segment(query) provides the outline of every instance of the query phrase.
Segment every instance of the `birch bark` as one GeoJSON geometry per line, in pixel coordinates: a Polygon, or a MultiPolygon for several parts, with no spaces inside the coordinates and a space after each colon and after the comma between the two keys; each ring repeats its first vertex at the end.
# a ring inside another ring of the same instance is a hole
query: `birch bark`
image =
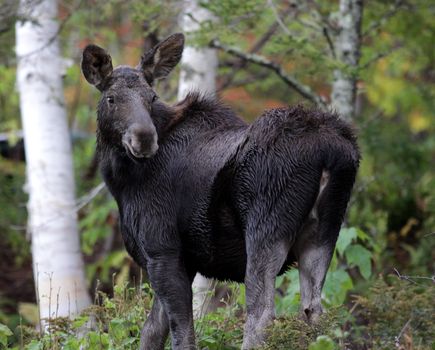
{"type": "Polygon", "coordinates": [[[75,191],[70,136],[68,128],[63,93],[62,74],[64,69],[57,37],[59,26],[57,21],[58,11],[56,0],[42,0],[38,1],[20,0],[19,11],[23,16],[32,20],[16,24],[17,79],[26,153],[28,202],[28,228],[31,234],[33,267],[36,291],[41,319],[57,317],[72,317],[90,304],[84,273],[84,267],[80,249],[75,206],[75,191]]]}
{"type": "MultiPolygon", "coordinates": [[[[178,99],[184,98],[189,91],[197,90],[211,94],[215,94],[216,88],[216,73],[218,62],[216,50],[212,48],[196,48],[188,43],[184,49],[181,61],[181,68],[178,92],[178,99]]],[[[213,20],[211,13],[207,9],[200,7],[197,0],[182,0],[183,10],[181,21],[181,26],[182,30],[188,36],[198,30],[202,22],[213,20]]]]}
{"type": "MultiPolygon", "coordinates": [[[[182,99],[191,91],[199,91],[210,95],[214,95],[216,91],[216,73],[218,62],[216,50],[211,48],[195,48],[187,42],[183,52],[178,90],[178,100],[182,99]]],[[[188,37],[200,28],[201,23],[209,20],[213,20],[211,13],[200,6],[197,0],[182,0],[183,7],[182,14],[180,21],[181,29],[188,37]]],[[[212,287],[212,281],[197,273],[192,285],[194,293],[193,298],[193,310],[195,318],[201,318],[207,311],[207,296],[210,292],[212,287]]]]}
{"type": "Polygon", "coordinates": [[[339,10],[337,22],[338,22],[338,32],[335,38],[334,46],[337,58],[344,67],[334,71],[334,80],[332,85],[331,106],[346,120],[351,121],[355,114],[356,87],[357,80],[355,71],[358,65],[360,56],[361,36],[361,25],[363,9],[363,0],[340,0],[339,10]]]}

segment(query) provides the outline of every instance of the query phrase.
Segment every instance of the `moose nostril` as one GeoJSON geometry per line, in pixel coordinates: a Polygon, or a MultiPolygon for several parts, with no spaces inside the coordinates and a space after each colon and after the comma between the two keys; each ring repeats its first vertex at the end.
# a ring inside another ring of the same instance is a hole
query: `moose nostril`
{"type": "Polygon", "coordinates": [[[131,146],[135,149],[143,151],[147,150],[146,149],[151,147],[153,139],[153,135],[147,132],[140,132],[132,135],[131,142],[131,146]]]}

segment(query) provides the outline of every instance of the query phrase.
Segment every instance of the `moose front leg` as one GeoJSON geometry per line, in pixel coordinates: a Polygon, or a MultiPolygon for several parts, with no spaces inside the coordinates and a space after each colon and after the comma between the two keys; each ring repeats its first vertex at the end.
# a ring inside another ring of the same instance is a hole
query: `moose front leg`
{"type": "Polygon", "coordinates": [[[163,350],[169,331],[169,324],[168,319],[164,310],[157,296],[155,296],[152,307],[151,311],[145,323],[141,332],[140,350],[163,350]]]}
{"type": "Polygon", "coordinates": [[[173,350],[189,350],[196,349],[193,324],[191,277],[190,279],[180,256],[166,256],[149,260],[147,268],[151,284],[166,314],[169,327],[171,333],[172,347],[173,350]]]}

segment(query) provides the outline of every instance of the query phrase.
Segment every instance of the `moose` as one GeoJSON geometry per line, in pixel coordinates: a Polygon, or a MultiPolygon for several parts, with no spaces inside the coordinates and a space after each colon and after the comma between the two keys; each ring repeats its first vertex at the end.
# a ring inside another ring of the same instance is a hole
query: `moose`
{"type": "Polygon", "coordinates": [[[170,332],[173,349],[195,349],[192,304],[192,282],[196,273],[223,281],[235,281],[246,284],[246,317],[242,349],[252,349],[262,344],[267,338],[267,328],[274,319],[275,278],[296,262],[299,270],[301,293],[301,315],[309,322],[316,322],[322,312],[321,292],[358,169],[360,155],[353,129],[335,114],[300,106],[268,110],[249,126],[218,99],[192,92],[183,100],[172,105],[160,101],[153,87],[153,81],[167,76],[180,60],[184,45],[184,34],[177,33],[168,37],[143,55],[135,68],[123,65],[113,68],[110,55],[97,45],[89,45],[84,49],[81,66],[86,80],[101,92],[97,115],[97,149],[102,175],[119,208],[121,232],[128,253],[146,271],[155,294],[151,310],[141,332],[140,350],[162,349],[170,332]]]}

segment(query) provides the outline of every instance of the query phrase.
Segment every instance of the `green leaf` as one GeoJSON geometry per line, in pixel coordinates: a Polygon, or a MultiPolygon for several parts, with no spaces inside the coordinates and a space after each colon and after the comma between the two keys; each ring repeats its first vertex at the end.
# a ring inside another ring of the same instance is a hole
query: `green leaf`
{"type": "Polygon", "coordinates": [[[4,345],[2,346],[7,346],[7,338],[13,335],[12,331],[5,325],[4,324],[0,324],[0,344],[4,345]]]}
{"type": "Polygon", "coordinates": [[[108,349],[109,345],[109,337],[107,333],[98,333],[94,331],[92,331],[87,334],[88,345],[87,349],[99,349],[103,350],[108,349]]]}
{"type": "Polygon", "coordinates": [[[343,269],[339,269],[337,270],[328,272],[323,290],[325,302],[331,306],[337,306],[342,305],[346,297],[348,291],[353,288],[352,280],[348,273],[343,269]]]}
{"type": "Polygon", "coordinates": [[[283,275],[288,285],[285,290],[285,295],[282,297],[276,297],[276,305],[277,313],[281,315],[282,314],[296,313],[299,309],[300,305],[300,294],[299,277],[299,273],[297,269],[291,269],[283,275]]]}
{"type": "Polygon", "coordinates": [[[114,339],[115,340],[119,342],[123,339],[127,337],[128,337],[128,328],[125,320],[119,318],[115,318],[110,321],[109,329],[109,333],[114,339]]]}
{"type": "Polygon", "coordinates": [[[25,349],[28,350],[43,350],[42,345],[39,341],[35,340],[32,340],[26,347],[25,349]]]}
{"type": "Polygon", "coordinates": [[[342,256],[347,247],[351,244],[353,240],[357,238],[358,234],[356,229],[352,227],[350,228],[344,228],[340,230],[339,236],[336,244],[336,248],[339,254],[342,256]]]}
{"type": "Polygon", "coordinates": [[[78,339],[70,338],[65,342],[65,343],[63,347],[61,348],[64,350],[79,350],[80,348],[80,342],[78,339]]]}
{"type": "Polygon", "coordinates": [[[358,228],[356,230],[358,238],[359,239],[364,242],[367,241],[371,241],[372,239],[367,233],[362,230],[358,228]]]}
{"type": "Polygon", "coordinates": [[[238,286],[238,296],[237,300],[238,304],[243,306],[246,305],[246,293],[245,286],[246,285],[242,284],[238,286]]]}
{"type": "Polygon", "coordinates": [[[372,253],[364,247],[358,244],[355,244],[346,249],[345,254],[347,262],[350,266],[357,266],[361,274],[366,280],[370,278],[372,272],[371,267],[371,261],[372,253]]]}
{"type": "Polygon", "coordinates": [[[79,316],[73,320],[72,325],[73,329],[78,329],[84,325],[85,323],[89,321],[89,317],[87,316],[79,316]]]}
{"type": "Polygon", "coordinates": [[[334,350],[335,348],[335,344],[333,340],[329,337],[325,335],[318,336],[315,342],[310,344],[308,350],[334,350]]]}

